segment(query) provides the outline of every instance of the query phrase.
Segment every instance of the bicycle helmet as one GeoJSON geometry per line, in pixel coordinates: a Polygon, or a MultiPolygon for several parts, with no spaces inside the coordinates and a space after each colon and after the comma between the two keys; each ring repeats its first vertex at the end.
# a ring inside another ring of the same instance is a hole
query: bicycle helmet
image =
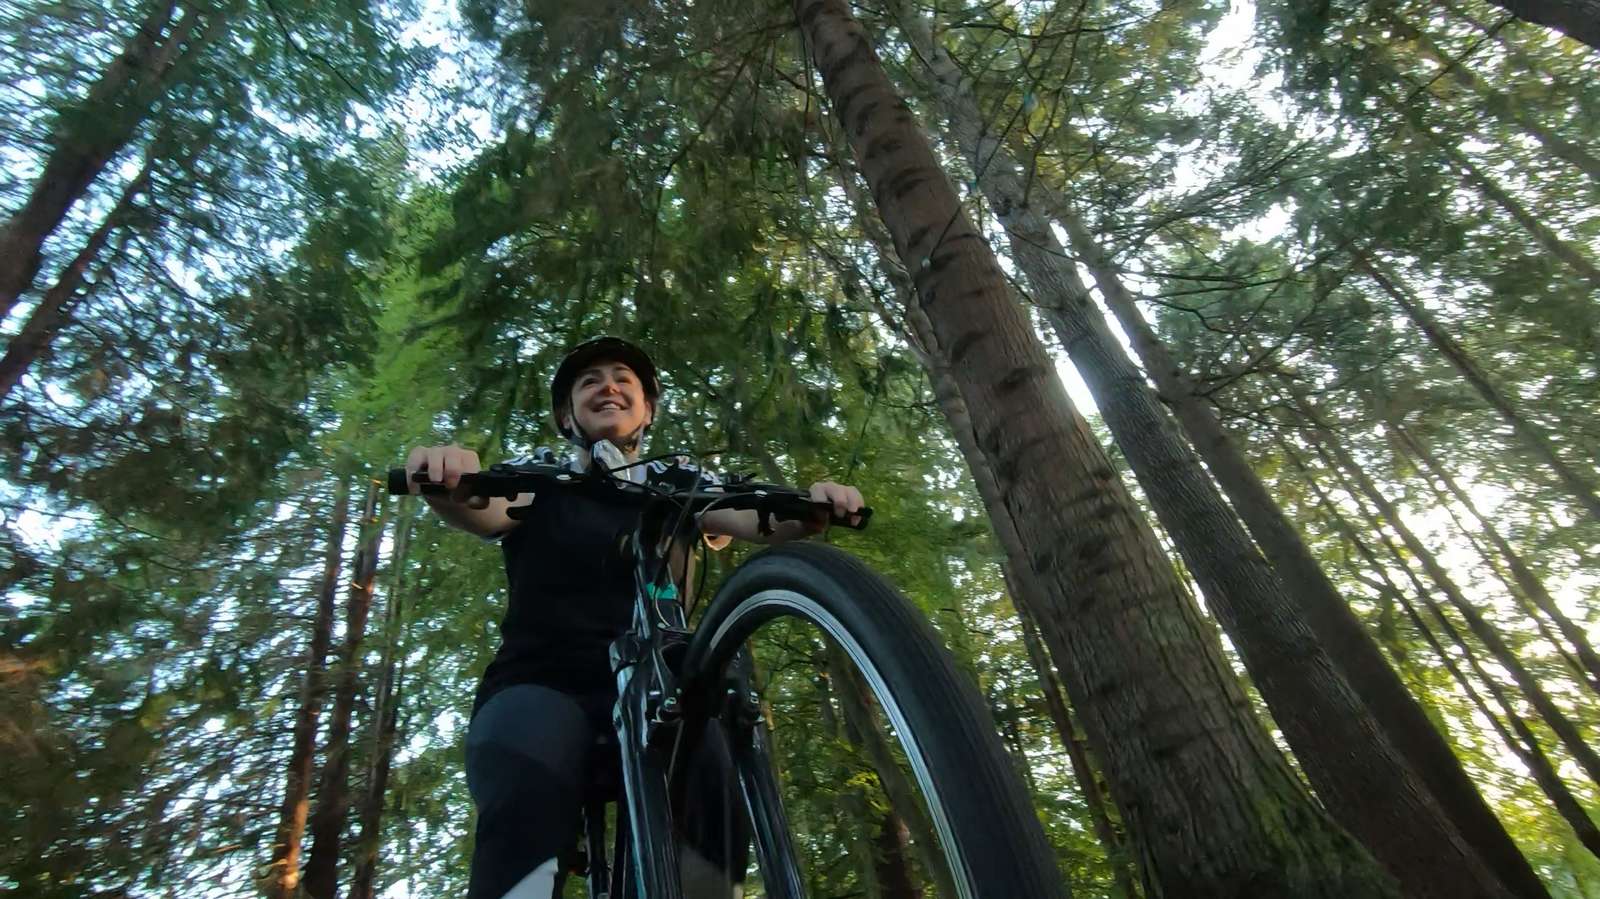
{"type": "Polygon", "coordinates": [[[611,336],[600,336],[583,342],[572,348],[561,361],[551,381],[550,390],[554,423],[559,433],[573,443],[588,449],[592,442],[575,425],[570,429],[563,424],[561,414],[569,407],[572,387],[579,373],[598,361],[615,361],[627,365],[638,378],[644,394],[652,409],[659,410],[660,384],[656,368],[648,353],[633,343],[611,336]]]}

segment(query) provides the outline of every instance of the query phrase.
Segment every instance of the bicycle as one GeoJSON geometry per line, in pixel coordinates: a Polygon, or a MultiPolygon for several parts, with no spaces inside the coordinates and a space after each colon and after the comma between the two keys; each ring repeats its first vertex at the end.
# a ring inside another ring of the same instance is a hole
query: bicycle
{"type": "MultiPolygon", "coordinates": [[[[759,696],[750,687],[744,646],[759,626],[785,615],[807,620],[833,639],[854,664],[898,734],[948,860],[961,899],[1067,897],[1066,889],[1031,803],[975,687],[960,674],[930,625],[888,582],[857,559],[824,543],[792,542],[765,549],[738,567],[722,585],[692,632],[672,577],[672,547],[695,533],[697,515],[713,508],[755,510],[764,532],[774,521],[832,518],[831,509],[794,488],[737,478],[721,485],[668,493],[605,474],[580,474],[556,465],[498,466],[464,476],[452,496],[458,501],[516,496],[551,489],[616,489],[639,499],[641,514],[624,551],[632,557],[636,589],[632,626],[610,648],[618,695],[613,714],[622,772],[616,839],[607,864],[604,794],[584,801],[589,895],[595,899],[682,899],[670,798],[679,735],[702,732],[714,720],[727,737],[765,891],[772,899],[803,899],[805,889],[773,770],[759,696]]],[[[391,493],[408,493],[405,469],[391,469],[387,483],[391,493]]],[[[864,528],[872,510],[864,509],[857,524],[833,520],[836,525],[864,528]]],[[[448,492],[417,474],[423,492],[448,492]]]]}

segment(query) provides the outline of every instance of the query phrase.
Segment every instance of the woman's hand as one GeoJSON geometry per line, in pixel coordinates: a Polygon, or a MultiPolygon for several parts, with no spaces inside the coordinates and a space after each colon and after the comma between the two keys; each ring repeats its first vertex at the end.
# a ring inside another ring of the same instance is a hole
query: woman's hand
{"type": "MultiPolygon", "coordinates": [[[[814,502],[831,504],[834,517],[847,520],[852,524],[859,523],[859,512],[865,505],[862,495],[856,487],[838,484],[830,481],[818,481],[809,488],[811,498],[814,502]]],[[[820,533],[828,527],[829,521],[825,518],[806,522],[808,533],[820,533]]]]}
{"type": "MultiPolygon", "coordinates": [[[[711,509],[700,515],[701,532],[713,537],[732,538],[762,544],[776,544],[820,534],[830,526],[830,514],[855,524],[859,523],[859,513],[865,506],[862,495],[855,487],[824,481],[813,484],[809,490],[810,500],[827,506],[826,510],[820,507],[814,516],[800,520],[772,521],[767,532],[762,532],[757,511],[749,509],[711,509]]],[[[720,548],[726,541],[713,542],[713,548],[720,548]]]]}
{"type": "MultiPolygon", "coordinates": [[[[501,534],[514,527],[515,523],[505,511],[510,505],[521,505],[531,501],[531,495],[523,495],[511,504],[503,499],[475,496],[459,499],[451,494],[423,494],[423,498],[448,524],[482,536],[501,534]]],[[[418,471],[426,472],[427,481],[453,491],[459,486],[464,475],[479,473],[482,467],[476,451],[455,445],[414,448],[409,454],[405,465],[408,486],[413,495],[420,494],[422,484],[413,478],[418,471]]]]}
{"type": "Polygon", "coordinates": [[[455,445],[443,446],[419,447],[411,451],[406,462],[407,480],[412,494],[419,494],[421,485],[412,477],[419,471],[426,471],[429,481],[451,489],[457,487],[463,474],[477,473],[481,470],[479,457],[475,451],[455,445]]]}

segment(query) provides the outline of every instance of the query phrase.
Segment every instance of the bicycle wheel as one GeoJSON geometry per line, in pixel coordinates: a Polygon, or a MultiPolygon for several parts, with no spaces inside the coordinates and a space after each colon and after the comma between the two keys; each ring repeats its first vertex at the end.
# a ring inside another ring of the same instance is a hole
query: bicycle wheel
{"type": "MultiPolygon", "coordinates": [[[[801,619],[821,630],[847,657],[863,679],[895,734],[926,804],[957,895],[965,899],[1066,898],[1066,887],[1027,793],[998,737],[997,727],[973,684],[960,673],[932,627],[887,581],[850,555],[820,543],[793,543],[767,550],[750,559],[730,576],[707,609],[688,647],[684,670],[693,681],[718,676],[760,626],[781,616],[801,619]]],[[[755,821],[756,831],[781,825],[781,821],[755,821]]],[[[763,802],[748,802],[752,816],[762,816],[763,802]]]]}

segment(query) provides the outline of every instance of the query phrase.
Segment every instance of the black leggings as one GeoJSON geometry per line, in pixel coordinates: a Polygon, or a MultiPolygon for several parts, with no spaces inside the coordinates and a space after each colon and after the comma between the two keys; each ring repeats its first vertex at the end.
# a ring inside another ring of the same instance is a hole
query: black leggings
{"type": "MultiPolygon", "coordinates": [[[[472,718],[467,736],[466,767],[468,786],[478,814],[468,899],[498,899],[542,864],[577,844],[583,797],[593,754],[602,736],[614,734],[609,722],[614,697],[603,694],[574,695],[544,686],[524,684],[504,688],[488,699],[472,718]]],[[[719,728],[710,728],[688,772],[689,801],[684,820],[677,823],[682,842],[729,875],[731,882],[742,881],[748,855],[748,831],[734,795],[729,750],[719,728]]]]}

